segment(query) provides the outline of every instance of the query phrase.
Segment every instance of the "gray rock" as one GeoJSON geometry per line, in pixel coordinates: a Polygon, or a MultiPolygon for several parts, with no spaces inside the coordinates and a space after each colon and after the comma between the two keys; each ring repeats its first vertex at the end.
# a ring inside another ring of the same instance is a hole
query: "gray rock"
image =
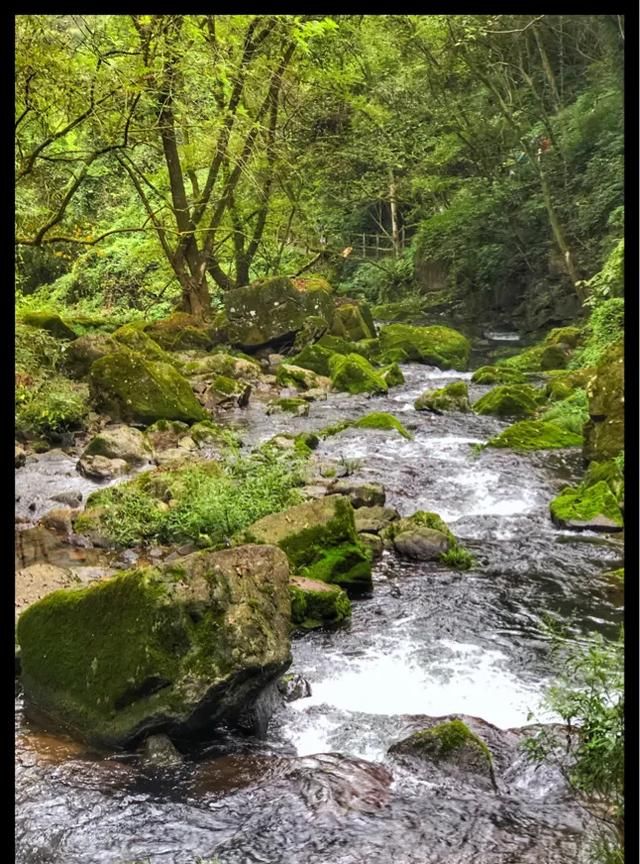
{"type": "Polygon", "coordinates": [[[52,500],[59,502],[73,509],[79,507],[83,499],[83,496],[82,492],[75,490],[71,490],[67,491],[64,491],[56,495],[52,496],[52,500]]]}
{"type": "Polygon", "coordinates": [[[96,455],[87,455],[81,457],[77,464],[77,471],[89,479],[102,480],[106,480],[126,474],[129,470],[129,466],[124,459],[111,459],[104,456],[96,455]]]}
{"type": "Polygon", "coordinates": [[[335,482],[331,487],[332,492],[345,495],[349,497],[354,508],[383,506],[386,498],[384,488],[381,484],[373,483],[359,483],[350,481],[346,478],[335,482]]]}
{"type": "Polygon", "coordinates": [[[147,737],[144,742],[141,749],[141,759],[147,766],[156,767],[170,768],[181,764],[183,760],[181,755],[169,738],[166,734],[155,734],[147,737]]]}
{"type": "Polygon", "coordinates": [[[386,528],[394,521],[400,518],[398,511],[393,508],[378,506],[373,506],[369,507],[361,507],[355,511],[355,519],[356,529],[358,533],[369,533],[378,534],[386,528]]]}
{"type": "Polygon", "coordinates": [[[79,510],[66,507],[62,507],[53,509],[46,513],[41,519],[39,524],[46,528],[57,532],[61,532],[67,534],[71,533],[73,518],[78,514],[79,510]]]}
{"type": "Polygon", "coordinates": [[[311,687],[308,681],[299,674],[284,675],[278,682],[278,690],[281,694],[286,702],[289,702],[308,697],[312,695],[311,687]]]}
{"type": "Polygon", "coordinates": [[[362,532],[359,535],[360,540],[371,550],[374,560],[381,557],[384,549],[384,543],[381,537],[373,533],[362,532]]]}
{"type": "Polygon", "coordinates": [[[448,538],[443,533],[431,528],[419,526],[407,531],[402,532],[395,536],[393,542],[396,550],[400,556],[416,560],[428,561],[437,560],[440,554],[447,551],[450,544],[448,538]]]}
{"type": "Polygon", "coordinates": [[[118,425],[105,428],[89,442],[82,455],[81,460],[88,456],[101,456],[110,459],[124,460],[128,465],[135,466],[142,465],[148,462],[151,457],[150,449],[143,433],[136,428],[124,425],[118,425]]]}

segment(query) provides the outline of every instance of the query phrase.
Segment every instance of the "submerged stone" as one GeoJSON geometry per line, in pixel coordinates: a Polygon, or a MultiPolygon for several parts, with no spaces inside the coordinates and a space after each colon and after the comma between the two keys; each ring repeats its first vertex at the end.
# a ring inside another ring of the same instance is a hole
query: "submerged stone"
{"type": "Polygon", "coordinates": [[[242,546],[226,550],[191,554],[167,565],[127,572],[87,588],[56,591],[25,610],[18,623],[18,640],[21,648],[25,706],[34,707],[92,743],[110,747],[131,747],[150,734],[162,732],[176,739],[205,736],[222,723],[264,732],[271,702],[269,690],[290,663],[289,638],[290,607],[287,557],[276,547],[242,546]]]}
{"type": "Polygon", "coordinates": [[[438,560],[441,554],[449,550],[450,543],[448,537],[441,532],[427,527],[418,526],[412,529],[403,531],[395,535],[393,539],[394,547],[400,556],[412,559],[427,561],[438,560]]]}

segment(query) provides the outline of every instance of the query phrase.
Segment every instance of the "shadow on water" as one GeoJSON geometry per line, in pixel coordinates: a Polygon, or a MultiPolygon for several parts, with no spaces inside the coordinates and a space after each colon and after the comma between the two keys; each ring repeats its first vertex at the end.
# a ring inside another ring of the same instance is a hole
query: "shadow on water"
{"type": "MultiPolygon", "coordinates": [[[[474,450],[507,424],[495,418],[461,414],[438,417],[414,412],[413,401],[423,390],[471,375],[406,365],[406,385],[374,399],[336,394],[312,404],[308,418],[267,415],[259,401],[229,415],[252,446],[280,432],[311,430],[374,410],[393,411],[415,435],[411,441],[375,430],[349,430],[321,442],[321,458],[350,460],[356,479],[383,482],[389,503],[405,515],[422,508],[440,513],[478,561],[472,571],[456,572],[435,564],[401,561],[387,552],[375,567],[373,596],[354,603],[352,622],[333,632],[317,632],[293,641],[293,669],[311,681],[312,696],[280,707],[264,742],[221,736],[173,769],[150,770],[134,755],[98,755],[65,738],[36,729],[22,719],[21,700],[17,700],[16,864],[123,864],[135,861],[186,864],[215,856],[220,863],[329,864],[571,864],[583,861],[587,816],[567,794],[561,776],[531,768],[518,749],[519,733],[509,730],[527,724],[530,711],[542,722],[554,720],[540,709],[541,693],[553,675],[547,619],[568,620],[577,638],[596,630],[613,637],[622,615],[622,592],[603,575],[623,559],[621,541],[613,535],[577,535],[555,529],[548,516],[548,503],[561,486],[581,475],[580,452],[566,451],[520,455],[505,450],[474,450]],[[503,760],[496,793],[465,779],[453,784],[445,776],[417,773],[386,753],[389,747],[430,718],[453,714],[476,716],[503,760]]],[[[488,389],[471,385],[472,401],[488,389]]]]}

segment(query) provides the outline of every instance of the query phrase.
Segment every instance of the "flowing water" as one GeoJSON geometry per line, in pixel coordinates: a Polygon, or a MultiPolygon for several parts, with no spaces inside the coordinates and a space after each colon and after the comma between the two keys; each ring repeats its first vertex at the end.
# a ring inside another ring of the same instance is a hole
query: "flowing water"
{"type": "MultiPolygon", "coordinates": [[[[539,722],[555,719],[541,710],[541,694],[553,673],[546,619],[567,621],[576,639],[596,630],[613,637],[622,616],[620,593],[603,574],[622,562],[622,543],[613,535],[576,534],[555,529],[548,516],[548,500],[581,473],[579,450],[518,455],[505,450],[475,448],[507,424],[495,418],[461,414],[441,416],[414,412],[413,401],[422,391],[471,375],[406,364],[406,384],[384,397],[369,398],[335,394],[312,404],[308,418],[266,414],[259,400],[230,414],[250,447],[281,431],[311,430],[374,410],[392,411],[415,434],[411,441],[389,432],[353,428],[322,442],[317,454],[348,466],[354,478],[384,483],[388,503],[406,516],[419,508],[438,512],[479,562],[473,570],[460,573],[432,563],[402,562],[389,552],[375,565],[373,596],[354,602],[351,624],[333,632],[321,631],[293,640],[293,669],[311,682],[312,696],[280,707],[264,741],[222,735],[187,758],[180,769],[151,770],[132,755],[96,754],[58,734],[27,724],[17,699],[17,863],[122,864],[135,861],[191,864],[201,858],[225,863],[430,864],[568,864],[584,860],[586,813],[573,801],[560,775],[548,766],[535,772],[518,749],[521,733],[502,731],[526,725],[531,711],[539,722]],[[419,715],[438,716],[463,714],[489,722],[499,765],[497,790],[413,770],[387,755],[388,747],[425,723],[419,715]]],[[[472,401],[489,388],[470,385],[472,401]]]]}

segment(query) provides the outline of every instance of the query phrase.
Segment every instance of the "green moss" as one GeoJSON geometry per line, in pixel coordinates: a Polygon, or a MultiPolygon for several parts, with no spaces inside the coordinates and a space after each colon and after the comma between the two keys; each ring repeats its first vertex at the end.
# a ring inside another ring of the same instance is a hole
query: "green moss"
{"type": "Polygon", "coordinates": [[[388,358],[389,352],[396,350],[404,351],[409,359],[428,364],[435,365],[443,369],[453,368],[463,371],[467,368],[470,350],[470,343],[461,333],[448,327],[437,325],[426,327],[419,327],[403,324],[394,324],[381,328],[379,339],[382,353],[388,358]]]}
{"type": "Polygon", "coordinates": [[[439,554],[439,561],[455,569],[462,570],[470,569],[475,563],[474,556],[462,547],[443,519],[437,513],[426,511],[417,511],[409,517],[404,517],[391,523],[384,531],[384,537],[391,540],[399,534],[422,527],[437,531],[446,537],[449,545],[447,551],[439,554]]]}
{"type": "Polygon", "coordinates": [[[384,366],[389,365],[405,363],[411,359],[409,352],[399,348],[394,348],[379,353],[377,359],[378,359],[378,363],[384,366]]]}
{"type": "Polygon", "coordinates": [[[167,318],[159,320],[148,326],[145,331],[163,348],[168,351],[175,351],[193,349],[208,349],[215,343],[210,328],[206,326],[198,319],[193,316],[183,312],[176,312],[167,318]]]}
{"type": "Polygon", "coordinates": [[[582,437],[553,423],[537,420],[523,420],[512,425],[488,441],[486,446],[513,449],[517,451],[522,451],[552,449],[578,446],[582,445],[582,437]]]}
{"type": "Polygon", "coordinates": [[[463,721],[454,719],[413,734],[408,740],[412,750],[435,760],[447,759],[463,748],[472,748],[484,757],[489,765],[491,764],[491,754],[485,742],[472,732],[468,726],[463,721]]]}
{"type": "Polygon", "coordinates": [[[488,366],[484,366],[475,370],[471,378],[472,383],[483,385],[504,384],[518,384],[526,382],[525,375],[517,369],[513,369],[508,367],[488,366]]]}
{"type": "Polygon", "coordinates": [[[283,387],[292,387],[302,388],[306,390],[317,388],[325,389],[330,383],[312,370],[286,363],[282,363],[276,371],[276,380],[279,385],[283,387]]]}
{"type": "MultiPolygon", "coordinates": [[[[209,442],[219,443],[229,448],[235,449],[241,446],[241,440],[238,434],[231,429],[216,424],[209,420],[204,420],[192,425],[188,434],[193,439],[196,444],[203,444],[209,442]]],[[[158,421],[159,424],[167,421],[158,421]]]]}
{"type": "Polygon", "coordinates": [[[562,371],[548,372],[545,393],[550,401],[559,401],[564,400],[571,396],[576,390],[584,390],[587,383],[594,375],[596,371],[594,367],[591,367],[568,372],[562,371]]]}
{"type": "Polygon", "coordinates": [[[550,511],[553,520],[561,524],[569,522],[589,522],[598,516],[603,516],[621,527],[623,523],[622,515],[616,499],[609,486],[603,479],[588,486],[582,486],[575,488],[567,488],[550,503],[550,511]]]}
{"type": "Polygon", "coordinates": [[[73,378],[81,378],[87,375],[93,362],[101,357],[118,350],[120,345],[113,337],[104,333],[95,333],[85,335],[69,343],[64,360],[65,371],[73,378]]]}
{"type": "Polygon", "coordinates": [[[273,413],[274,410],[290,413],[300,416],[306,416],[309,412],[309,404],[306,400],[298,398],[281,398],[272,401],[267,410],[267,414],[273,413]]]}
{"type": "Polygon", "coordinates": [[[440,561],[456,570],[467,570],[474,566],[476,559],[468,550],[456,544],[454,548],[452,548],[441,554],[440,561]]]}
{"type": "Polygon", "coordinates": [[[301,569],[301,574],[306,578],[332,584],[336,584],[353,590],[362,589],[367,590],[371,588],[371,558],[367,549],[360,544],[348,543],[325,550],[312,565],[301,569]]]}
{"type": "Polygon", "coordinates": [[[544,394],[541,390],[528,385],[509,384],[496,386],[473,404],[473,412],[483,415],[491,414],[499,416],[518,417],[529,417],[535,414],[539,404],[544,398],[544,394]]]}
{"type": "Polygon", "coordinates": [[[27,386],[16,384],[15,431],[18,436],[25,438],[41,436],[49,440],[66,431],[81,428],[90,409],[88,398],[88,389],[86,385],[71,381],[55,373],[49,373],[39,381],[35,381],[27,386]]]}
{"type": "Polygon", "coordinates": [[[301,277],[295,277],[292,281],[297,290],[304,292],[323,291],[329,294],[333,293],[333,288],[325,277],[316,274],[312,274],[301,277]]]}
{"type": "Polygon", "coordinates": [[[332,351],[317,344],[307,346],[291,359],[291,365],[308,369],[319,375],[327,377],[330,375],[329,363],[333,355],[332,351]]]}
{"type": "Polygon", "coordinates": [[[468,386],[466,382],[458,381],[449,384],[442,388],[425,392],[415,401],[414,406],[416,410],[447,411],[458,411],[465,412],[470,411],[468,391],[468,386]]]}
{"type": "Polygon", "coordinates": [[[368,305],[364,302],[341,305],[335,309],[331,332],[334,335],[353,342],[363,339],[376,338],[375,324],[368,305]]]}
{"type": "Polygon", "coordinates": [[[326,349],[332,353],[337,353],[345,355],[352,353],[360,354],[366,356],[365,352],[358,349],[357,343],[345,339],[341,337],[329,334],[325,334],[320,338],[316,344],[326,349]]]}
{"type": "Polygon", "coordinates": [[[382,430],[392,430],[397,432],[403,437],[407,439],[413,439],[412,435],[400,421],[392,414],[385,412],[371,412],[351,423],[354,428],[366,428],[382,430]]]}
{"type": "Polygon", "coordinates": [[[556,402],[540,416],[543,421],[550,422],[578,435],[582,435],[585,423],[589,420],[587,395],[584,389],[576,389],[568,397],[556,402]]]}
{"type": "Polygon", "coordinates": [[[294,579],[290,586],[292,623],[302,630],[309,630],[324,626],[335,626],[351,616],[351,603],[346,593],[338,585],[331,585],[306,579],[294,579]]]}
{"type": "Polygon", "coordinates": [[[584,456],[589,461],[602,461],[614,457],[624,449],[624,342],[620,340],[605,350],[594,376],[587,385],[590,419],[585,428],[585,437],[584,456]]]}
{"type": "Polygon", "coordinates": [[[536,371],[560,369],[566,368],[573,350],[580,340],[581,329],[573,327],[552,329],[541,342],[513,356],[497,361],[499,366],[524,371],[536,371]]]}
{"type": "Polygon", "coordinates": [[[214,390],[222,396],[228,396],[239,395],[244,389],[237,381],[227,376],[220,374],[215,377],[212,384],[214,390]]]}
{"type": "Polygon", "coordinates": [[[329,362],[329,369],[333,385],[336,389],[348,392],[352,394],[367,393],[386,393],[388,389],[386,382],[382,377],[365,358],[357,354],[340,355],[334,353],[329,362]]]}
{"type": "Polygon", "coordinates": [[[398,363],[393,363],[380,369],[380,374],[388,387],[392,387],[399,386],[405,383],[405,378],[398,363]]]}
{"type": "Polygon", "coordinates": [[[75,339],[77,335],[61,318],[59,314],[53,311],[45,310],[26,312],[22,317],[22,322],[29,326],[47,331],[57,338],[71,340],[75,339]]]}
{"type": "Polygon", "coordinates": [[[120,351],[101,357],[92,364],[89,377],[90,391],[97,407],[109,413],[115,418],[150,423],[163,418],[189,422],[207,418],[207,414],[197,401],[187,381],[171,365],[149,361],[140,355],[123,347],[120,351]]]}
{"type": "Polygon", "coordinates": [[[244,356],[241,357],[220,351],[220,352],[211,353],[186,363],[183,368],[184,373],[188,375],[199,375],[216,374],[239,378],[246,377],[258,377],[261,371],[258,362],[244,356]]]}
{"type": "Polygon", "coordinates": [[[147,360],[165,363],[169,363],[173,365],[173,361],[169,354],[165,351],[148,335],[141,328],[140,323],[136,324],[126,324],[117,329],[113,334],[113,338],[118,342],[133,351],[140,354],[147,360]]]}
{"type": "Polygon", "coordinates": [[[583,336],[583,332],[581,328],[573,326],[564,326],[566,327],[555,328],[550,331],[545,338],[545,345],[565,344],[572,348],[576,347],[582,342],[583,336]]]}

